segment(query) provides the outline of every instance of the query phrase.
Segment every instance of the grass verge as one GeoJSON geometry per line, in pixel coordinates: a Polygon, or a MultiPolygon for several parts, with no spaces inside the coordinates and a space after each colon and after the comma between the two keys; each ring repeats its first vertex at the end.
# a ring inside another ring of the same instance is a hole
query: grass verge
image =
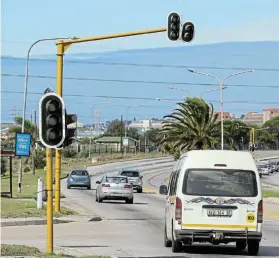
{"type": "MultiPolygon", "coordinates": [[[[35,247],[31,247],[22,245],[11,245],[1,244],[1,257],[6,256],[24,256],[43,257],[49,257],[58,258],[63,257],[74,258],[77,256],[73,256],[64,254],[47,254],[40,252],[40,250],[39,249],[35,247]]],[[[107,256],[97,256],[91,255],[93,256],[82,256],[82,258],[110,258],[107,256]]]]}
{"type": "MultiPolygon", "coordinates": [[[[36,203],[35,201],[31,199],[31,200],[18,199],[4,198],[2,196],[1,201],[1,218],[8,218],[29,217],[42,217],[46,216],[46,209],[37,209],[36,203]]],[[[54,217],[58,217],[77,214],[76,212],[67,208],[63,207],[61,207],[60,213],[55,212],[53,213],[54,217]]]]}
{"type": "MultiPolygon", "coordinates": [[[[1,197],[1,218],[6,218],[11,217],[15,218],[22,217],[40,217],[46,215],[46,210],[44,209],[41,210],[37,209],[35,200],[34,199],[37,194],[37,183],[38,177],[45,178],[46,172],[42,169],[36,171],[36,175],[33,175],[32,172],[24,173],[22,183],[22,192],[20,193],[17,192],[17,175],[13,175],[13,198],[1,197]]],[[[61,212],[59,213],[54,212],[54,216],[58,217],[77,214],[76,212],[67,208],[61,207],[61,212]]],[[[9,189],[9,177],[1,176],[1,191],[3,192],[9,189]]]]}
{"type": "Polygon", "coordinates": [[[279,198],[279,192],[274,191],[270,191],[264,190],[263,193],[264,198],[272,197],[275,198],[279,198]]]}

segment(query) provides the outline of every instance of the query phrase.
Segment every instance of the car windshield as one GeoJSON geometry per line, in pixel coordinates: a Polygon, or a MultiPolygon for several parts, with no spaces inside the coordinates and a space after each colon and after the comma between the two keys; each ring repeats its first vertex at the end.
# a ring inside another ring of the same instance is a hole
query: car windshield
{"type": "Polygon", "coordinates": [[[183,184],[183,188],[182,190],[183,194],[191,195],[214,196],[242,197],[254,197],[258,195],[257,186],[256,175],[254,171],[234,170],[198,169],[193,169],[186,172],[183,184]]]}
{"type": "Polygon", "coordinates": [[[71,175],[78,176],[88,176],[88,172],[83,170],[75,170],[73,171],[72,171],[71,175]]]}
{"type": "Polygon", "coordinates": [[[121,174],[122,176],[133,177],[139,177],[139,172],[135,171],[122,171],[121,174]]]}
{"type": "Polygon", "coordinates": [[[106,182],[111,183],[128,183],[128,179],[124,177],[107,177],[106,180],[106,182]]]}

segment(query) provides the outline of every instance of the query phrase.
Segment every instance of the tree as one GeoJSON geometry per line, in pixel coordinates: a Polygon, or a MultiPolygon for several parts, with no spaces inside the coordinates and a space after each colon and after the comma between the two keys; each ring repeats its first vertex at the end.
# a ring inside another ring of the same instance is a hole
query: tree
{"type": "MultiPolygon", "coordinates": [[[[107,130],[105,134],[107,136],[124,136],[125,130],[125,124],[124,122],[117,119],[112,121],[110,121],[112,122],[108,125],[107,130]]],[[[137,140],[139,139],[139,135],[136,129],[131,127],[127,129],[127,136],[137,140]]]]}
{"type": "Polygon", "coordinates": [[[249,143],[249,129],[245,123],[240,120],[224,120],[224,141],[227,146],[228,144],[229,149],[237,150],[238,149],[243,149],[244,145],[248,145],[249,143]]]}
{"type": "Polygon", "coordinates": [[[117,119],[112,121],[111,121],[108,126],[107,128],[106,135],[111,136],[119,136],[124,134],[125,127],[124,122],[117,119]]]}
{"type": "Polygon", "coordinates": [[[149,143],[152,143],[157,146],[159,144],[160,140],[158,137],[159,132],[160,134],[160,129],[156,129],[152,128],[151,129],[146,131],[145,135],[146,139],[149,143]]]}
{"type": "Polygon", "coordinates": [[[279,145],[279,117],[275,117],[275,118],[269,120],[264,123],[261,128],[264,130],[261,130],[257,131],[257,137],[259,140],[261,142],[267,145],[269,148],[274,149],[274,148],[278,149],[279,145]]]}
{"type": "Polygon", "coordinates": [[[207,104],[203,99],[195,98],[188,98],[182,103],[177,103],[179,107],[174,110],[171,114],[163,117],[169,120],[163,122],[163,127],[160,132],[161,138],[161,145],[164,146],[167,144],[174,153],[196,149],[203,149],[214,148],[215,140],[217,136],[218,132],[217,114],[214,113],[214,109],[212,104],[207,104]]]}

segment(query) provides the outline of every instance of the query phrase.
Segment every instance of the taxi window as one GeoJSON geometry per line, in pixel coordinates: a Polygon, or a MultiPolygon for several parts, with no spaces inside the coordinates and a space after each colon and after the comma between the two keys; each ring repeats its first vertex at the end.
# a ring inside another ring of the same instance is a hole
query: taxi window
{"type": "Polygon", "coordinates": [[[191,169],[193,170],[188,170],[185,174],[182,190],[183,194],[191,195],[214,196],[242,197],[254,197],[258,195],[256,175],[254,171],[238,170],[230,170],[226,169],[222,170],[218,169],[191,169]]]}

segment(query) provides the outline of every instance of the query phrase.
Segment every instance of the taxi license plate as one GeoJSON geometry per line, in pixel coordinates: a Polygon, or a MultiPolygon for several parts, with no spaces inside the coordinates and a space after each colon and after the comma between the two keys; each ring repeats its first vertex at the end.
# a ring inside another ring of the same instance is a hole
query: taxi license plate
{"type": "Polygon", "coordinates": [[[228,210],[224,209],[225,210],[219,210],[215,209],[213,210],[207,210],[207,213],[208,217],[231,217],[232,215],[232,210],[228,210]]]}

